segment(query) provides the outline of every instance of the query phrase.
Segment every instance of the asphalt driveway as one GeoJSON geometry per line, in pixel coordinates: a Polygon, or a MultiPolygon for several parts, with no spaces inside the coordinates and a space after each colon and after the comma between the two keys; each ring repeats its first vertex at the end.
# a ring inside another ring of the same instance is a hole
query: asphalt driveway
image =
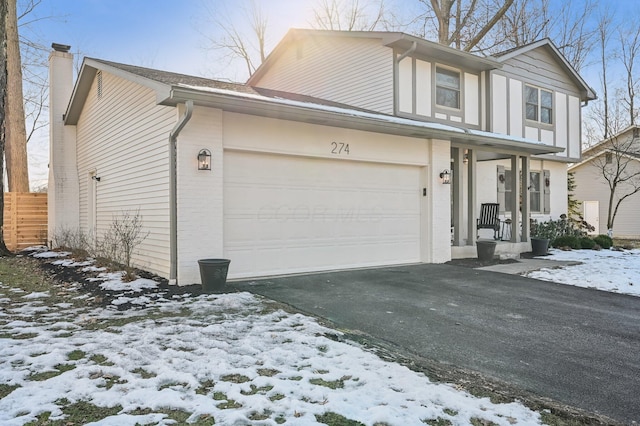
{"type": "Polygon", "coordinates": [[[232,283],[233,287],[253,292],[290,305],[300,310],[329,320],[341,329],[356,330],[438,363],[474,371],[510,384],[521,390],[612,418],[623,423],[640,422],[640,298],[557,284],[516,276],[449,265],[413,265],[409,266],[337,272],[232,283]]]}

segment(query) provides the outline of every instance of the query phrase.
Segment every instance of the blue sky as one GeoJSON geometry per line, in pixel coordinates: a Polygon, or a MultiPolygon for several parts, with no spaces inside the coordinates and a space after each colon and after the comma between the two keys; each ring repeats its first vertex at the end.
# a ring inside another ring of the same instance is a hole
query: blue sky
{"type": "MultiPolygon", "coordinates": [[[[78,57],[86,56],[183,73],[244,82],[247,76],[244,67],[228,65],[228,61],[206,49],[206,36],[215,36],[219,29],[213,23],[212,12],[222,20],[229,15],[234,23],[243,22],[243,12],[239,5],[247,0],[43,0],[31,16],[40,19],[20,29],[22,36],[41,43],[48,47],[53,42],[70,45],[78,57]]],[[[255,0],[268,14],[268,48],[273,48],[290,27],[308,27],[312,19],[312,9],[319,0],[255,0]]],[[[30,175],[33,185],[46,184],[48,153],[48,135],[42,133],[29,144],[30,175]]],[[[599,1],[598,8],[611,7],[621,22],[632,20],[634,16],[640,16],[640,0],[619,0],[614,2],[599,1]]],[[[386,8],[405,12],[416,4],[416,0],[385,0],[386,8]]],[[[598,91],[600,86],[596,67],[582,71],[586,81],[598,91]]],[[[573,0],[577,6],[585,0],[573,0]]],[[[561,4],[561,0],[550,0],[555,4],[561,4]]]]}
{"type": "MultiPolygon", "coordinates": [[[[242,12],[233,9],[235,2],[225,0],[44,0],[37,10],[38,15],[51,16],[29,27],[41,41],[48,46],[53,42],[71,45],[72,51],[87,56],[185,73],[201,75],[219,72],[221,77],[233,78],[234,74],[228,70],[212,68],[212,55],[205,49],[206,35],[212,36],[217,31],[207,10],[219,10],[222,17],[229,13],[236,20],[242,12]]],[[[258,0],[258,4],[269,11],[270,42],[272,46],[283,36],[289,26],[306,26],[314,0],[258,0]]],[[[244,80],[244,74],[237,79],[244,80]]]]}

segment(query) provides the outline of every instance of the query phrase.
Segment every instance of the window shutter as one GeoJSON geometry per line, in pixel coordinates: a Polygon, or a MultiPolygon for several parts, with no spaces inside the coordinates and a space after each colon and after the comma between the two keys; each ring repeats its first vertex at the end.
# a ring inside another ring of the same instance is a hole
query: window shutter
{"type": "Polygon", "coordinates": [[[549,214],[551,210],[550,201],[550,170],[543,170],[543,183],[542,181],[543,188],[543,206],[544,214],[549,214]]]}
{"type": "Polygon", "coordinates": [[[506,202],[505,197],[505,180],[506,182],[505,167],[503,166],[497,166],[497,201],[499,204],[499,213],[504,215],[506,206],[505,205],[506,202]]]}

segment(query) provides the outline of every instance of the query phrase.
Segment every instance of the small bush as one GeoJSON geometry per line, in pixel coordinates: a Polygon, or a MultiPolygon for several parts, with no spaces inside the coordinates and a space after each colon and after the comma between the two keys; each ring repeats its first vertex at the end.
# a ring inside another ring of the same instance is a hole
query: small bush
{"type": "Polygon", "coordinates": [[[555,238],[552,242],[552,246],[556,248],[566,247],[570,247],[572,249],[580,249],[581,245],[580,241],[576,236],[570,235],[565,235],[555,238]]]}
{"type": "Polygon", "coordinates": [[[592,249],[596,246],[596,242],[592,239],[588,237],[582,237],[580,240],[580,245],[582,249],[592,249]]]}
{"type": "Polygon", "coordinates": [[[608,249],[612,247],[613,243],[613,242],[612,238],[607,235],[603,234],[600,234],[593,239],[596,244],[597,244],[604,249],[608,249]]]}

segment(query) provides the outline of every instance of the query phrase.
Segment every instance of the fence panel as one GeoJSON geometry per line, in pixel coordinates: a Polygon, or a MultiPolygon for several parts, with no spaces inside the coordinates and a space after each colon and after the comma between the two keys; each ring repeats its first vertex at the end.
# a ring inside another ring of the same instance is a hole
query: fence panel
{"type": "Polygon", "coordinates": [[[11,192],[9,193],[4,193],[4,223],[3,234],[7,248],[12,251],[20,250],[33,245],[43,245],[47,243],[47,193],[21,193],[11,192]]]}

